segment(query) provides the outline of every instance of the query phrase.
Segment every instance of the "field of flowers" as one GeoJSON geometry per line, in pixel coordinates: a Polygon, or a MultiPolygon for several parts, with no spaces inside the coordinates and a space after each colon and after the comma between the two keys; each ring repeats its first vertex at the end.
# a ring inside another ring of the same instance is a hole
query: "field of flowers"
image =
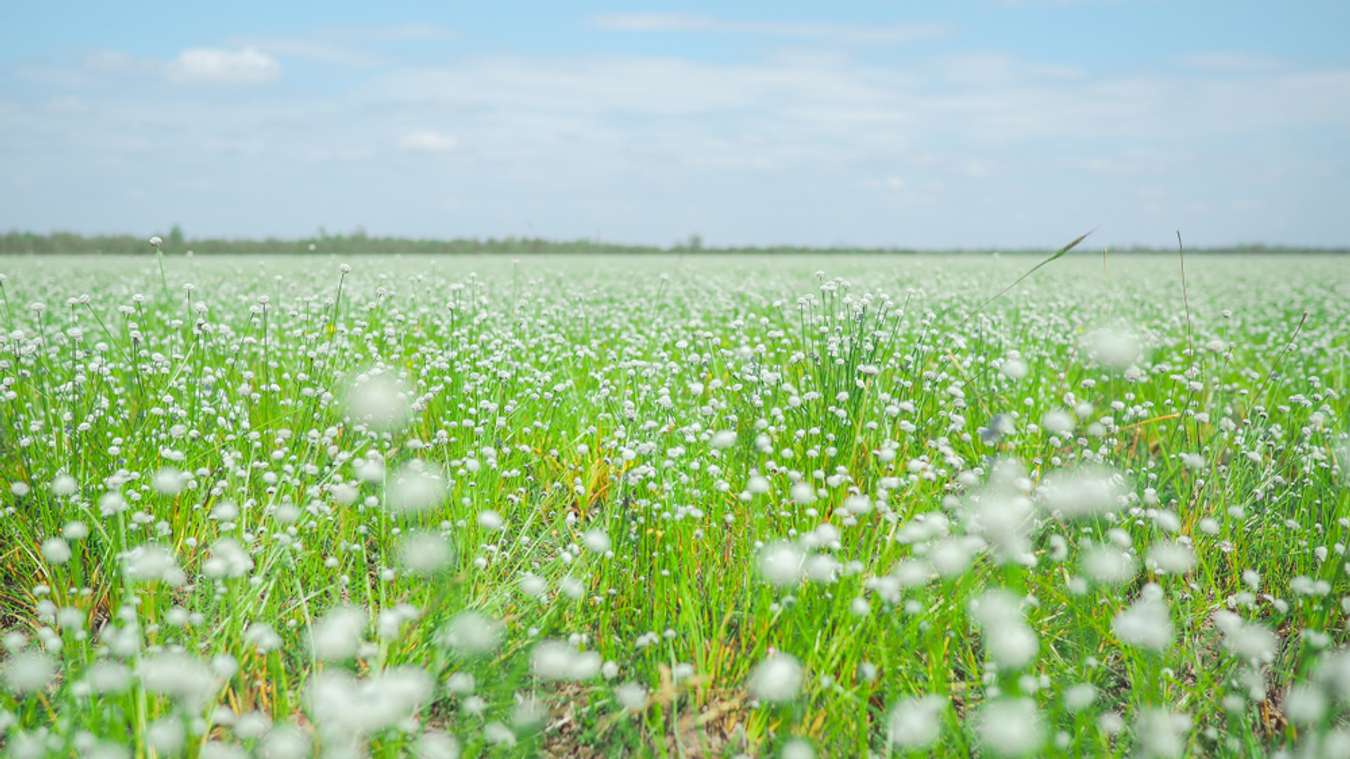
{"type": "Polygon", "coordinates": [[[744,756],[763,757],[964,756],[1350,756],[1349,398],[1350,260],[1333,257],[1187,257],[1072,252],[994,298],[1038,261],[1029,256],[609,257],[334,257],[319,251],[307,257],[14,257],[0,262],[0,744],[9,757],[169,757],[744,756]]]}

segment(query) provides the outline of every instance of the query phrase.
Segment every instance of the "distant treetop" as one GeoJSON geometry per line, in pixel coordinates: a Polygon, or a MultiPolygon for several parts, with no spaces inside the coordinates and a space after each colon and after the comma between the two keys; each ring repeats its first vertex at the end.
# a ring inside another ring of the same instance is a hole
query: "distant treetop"
{"type": "MultiPolygon", "coordinates": [[[[593,240],[552,240],[522,237],[433,239],[369,236],[362,228],[350,235],[332,235],[321,230],[318,236],[287,239],[187,238],[178,224],[156,236],[163,236],[163,249],[167,256],[191,251],[195,254],[409,254],[700,254],[846,254],[993,253],[993,249],[924,249],[901,247],[822,247],[779,245],[720,247],[707,245],[698,234],[670,246],[630,244],[593,240]]],[[[146,241],[150,235],[85,235],[63,232],[45,234],[11,231],[0,235],[0,254],[146,254],[152,251],[146,241]]],[[[1299,253],[1350,253],[1350,248],[1313,248],[1251,244],[1205,249],[1187,249],[1187,254],[1224,253],[1284,254],[1299,253]]],[[[1110,248],[1111,254],[1161,252],[1174,253],[1175,249],[1110,248]]],[[[1045,252],[1028,249],[1001,251],[1005,253],[1045,252]]]]}

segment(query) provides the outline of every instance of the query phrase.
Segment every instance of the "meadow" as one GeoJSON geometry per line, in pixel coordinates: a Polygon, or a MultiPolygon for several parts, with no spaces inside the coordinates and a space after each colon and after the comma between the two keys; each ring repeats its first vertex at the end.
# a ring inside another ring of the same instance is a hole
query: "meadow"
{"type": "Polygon", "coordinates": [[[495,756],[826,757],[903,756],[1350,756],[1350,567],[1344,552],[1350,539],[1350,257],[1190,256],[1137,255],[1074,250],[1001,293],[1039,260],[1028,256],[332,256],[183,256],[132,255],[0,259],[0,743],[9,757],[260,759],[495,756]]]}

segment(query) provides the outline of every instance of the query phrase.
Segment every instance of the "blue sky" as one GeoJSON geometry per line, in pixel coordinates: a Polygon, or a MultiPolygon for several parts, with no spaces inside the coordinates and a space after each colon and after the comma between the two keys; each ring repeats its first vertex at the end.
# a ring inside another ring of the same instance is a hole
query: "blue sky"
{"type": "Polygon", "coordinates": [[[0,16],[0,228],[148,233],[180,222],[190,235],[303,237],[319,229],[433,237],[529,235],[666,244],[698,232],[711,244],[842,244],[956,247],[1055,245],[1093,226],[1098,244],[1169,244],[1178,227],[1195,246],[1250,242],[1350,245],[1350,45],[1350,3],[1167,2],[1021,0],[932,3],[695,3],[643,6],[602,3],[320,3],[11,4],[0,16]]]}

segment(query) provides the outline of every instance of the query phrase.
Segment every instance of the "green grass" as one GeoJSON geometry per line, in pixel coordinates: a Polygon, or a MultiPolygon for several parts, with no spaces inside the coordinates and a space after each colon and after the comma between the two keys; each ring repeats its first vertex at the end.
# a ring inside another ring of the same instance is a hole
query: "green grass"
{"type": "Polygon", "coordinates": [[[1202,257],[1187,261],[1187,307],[1174,258],[1073,253],[991,300],[1040,258],[901,257],[741,258],[205,257],[6,259],[0,349],[0,619],[5,638],[0,741],[14,755],[162,756],[166,726],[181,726],[184,756],[338,756],[356,746],[374,756],[435,755],[422,733],[453,735],[465,755],[776,756],[802,737],[822,756],[905,755],[889,741],[892,708],[906,699],[938,694],[938,738],[913,755],[1010,751],[1029,723],[987,716],[997,699],[1030,699],[1043,729],[1035,756],[1267,755],[1286,748],[1333,751],[1347,739],[1347,569],[1350,505],[1345,476],[1350,262],[1337,257],[1202,257]],[[1111,471],[1122,501],[1076,520],[1045,509],[1047,474],[1111,471]],[[407,421],[382,430],[348,417],[353,377],[377,367],[409,389],[407,421]],[[1121,639],[1113,620],[1142,596],[1161,591],[1174,633],[1161,651],[1121,639]],[[309,643],[316,626],[337,606],[365,611],[359,651],[324,660],[309,643]],[[444,478],[445,494],[422,512],[389,508],[392,480],[413,459],[444,478]],[[799,545],[824,577],[775,587],[759,568],[761,546],[778,540],[799,545]],[[781,703],[757,702],[748,688],[755,667],[776,651],[796,657],[804,676],[781,703]],[[1134,556],[1137,572],[1117,586],[1083,578],[1082,549],[1115,540],[1134,556]],[[446,641],[446,625],[467,609],[503,624],[499,646],[475,656],[446,641]],[[419,575],[399,555],[407,532],[440,535],[453,554],[441,568],[419,575]],[[889,587],[896,568],[928,562],[938,547],[967,546],[969,567],[889,587]],[[167,548],[182,575],[137,581],[134,549],[149,543],[167,548]],[[1227,609],[1252,626],[1255,660],[1234,653],[1215,613],[1227,609]],[[545,639],[568,640],[607,664],[599,674],[580,655],[551,668],[536,648],[545,639]],[[225,537],[243,547],[252,566],[235,578],[205,565],[225,537]],[[996,587],[1022,600],[1011,616],[980,620],[971,603],[996,587]],[[1167,573],[1146,559],[1165,540],[1189,546],[1194,566],[1167,573]],[[74,520],[89,528],[66,562],[42,547],[74,520]],[[996,646],[1022,623],[1036,637],[1034,656],[1003,658],[996,646]],[[1130,368],[1104,366],[1088,354],[1130,347],[1142,349],[1130,368]],[[1140,740],[1160,733],[1158,709],[1178,715],[1172,747],[1140,740]],[[1068,411],[1076,429],[1059,436],[1037,427],[1049,412],[1068,411]],[[1096,687],[1092,704],[1070,711],[1063,695],[1084,682],[1096,687]],[[627,682],[646,688],[645,702],[626,711],[616,693],[627,682]],[[872,510],[851,517],[843,504],[852,492],[869,495],[872,510]],[[309,750],[286,753],[287,724],[306,737],[309,750]],[[810,540],[825,523],[837,529],[837,547],[810,540]],[[116,661],[132,674],[93,687],[116,661]],[[591,530],[609,537],[607,553],[585,547],[591,530]],[[473,674],[473,694],[450,685],[453,673],[473,674]],[[990,479],[1001,461],[1017,462],[1017,476],[990,479]],[[527,575],[543,579],[542,596],[521,592],[527,575]],[[502,530],[479,521],[485,510],[501,515],[502,530]],[[1325,709],[1298,708],[1323,693],[1325,709]],[[745,492],[759,474],[768,492],[745,492]]]}

